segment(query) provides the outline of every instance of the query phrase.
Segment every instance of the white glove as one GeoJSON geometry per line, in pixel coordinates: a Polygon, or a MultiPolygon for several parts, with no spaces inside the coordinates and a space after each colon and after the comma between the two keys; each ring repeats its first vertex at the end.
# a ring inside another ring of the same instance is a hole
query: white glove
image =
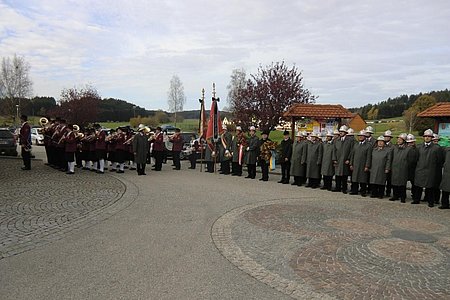
{"type": "Polygon", "coordinates": [[[248,152],[250,148],[248,147],[246,149],[248,152]]]}

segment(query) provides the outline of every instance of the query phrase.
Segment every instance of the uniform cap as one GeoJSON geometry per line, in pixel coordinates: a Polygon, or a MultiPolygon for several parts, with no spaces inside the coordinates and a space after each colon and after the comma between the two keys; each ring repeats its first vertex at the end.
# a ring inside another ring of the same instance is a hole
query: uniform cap
{"type": "Polygon", "coordinates": [[[310,137],[319,137],[318,133],[316,132],[312,132],[310,135],[310,137]]]}
{"type": "Polygon", "coordinates": [[[433,131],[431,129],[427,129],[427,131],[426,129],[423,135],[424,137],[427,136],[433,137],[433,131]]]}
{"type": "Polygon", "coordinates": [[[138,131],[144,130],[145,129],[145,125],[143,124],[139,124],[138,129],[138,131]]]}
{"type": "Polygon", "coordinates": [[[354,129],[350,128],[347,129],[347,134],[350,135],[354,135],[354,129]]]}
{"type": "Polygon", "coordinates": [[[237,126],[236,129],[237,130],[242,131],[242,130],[241,126],[237,126]]]}
{"type": "Polygon", "coordinates": [[[255,131],[256,130],[255,126],[250,126],[249,129],[251,131],[255,131]]]}
{"type": "Polygon", "coordinates": [[[374,133],[374,131],[373,127],[369,126],[365,129],[366,133],[374,134],[372,133],[374,133]]]}
{"type": "Polygon", "coordinates": [[[298,137],[302,137],[302,135],[303,137],[302,132],[298,131],[300,132],[297,132],[295,136],[298,137]]]}
{"type": "Polygon", "coordinates": [[[334,132],[328,131],[326,133],[327,138],[328,137],[333,137],[334,134],[332,133],[334,132]]]}
{"type": "Polygon", "coordinates": [[[433,140],[439,140],[440,138],[440,136],[439,135],[434,133],[433,136],[433,140]]]}
{"type": "Polygon", "coordinates": [[[389,130],[385,131],[385,132],[383,136],[386,137],[392,137],[392,132],[389,130]]]}
{"type": "Polygon", "coordinates": [[[358,136],[365,136],[367,132],[365,130],[361,130],[358,134],[358,136]]]}
{"type": "Polygon", "coordinates": [[[407,139],[407,134],[406,133],[402,133],[398,135],[398,138],[400,138],[404,140],[405,142],[407,139]]]}
{"type": "Polygon", "coordinates": [[[406,140],[408,142],[415,142],[416,140],[414,135],[412,134],[408,134],[406,140]]]}
{"type": "Polygon", "coordinates": [[[305,131],[302,131],[302,135],[303,137],[307,137],[308,135],[309,134],[305,131]]]}
{"type": "Polygon", "coordinates": [[[339,130],[341,132],[347,132],[348,128],[346,125],[342,125],[339,130]]]}
{"type": "Polygon", "coordinates": [[[382,135],[378,137],[377,140],[378,141],[384,141],[384,136],[382,135]]]}

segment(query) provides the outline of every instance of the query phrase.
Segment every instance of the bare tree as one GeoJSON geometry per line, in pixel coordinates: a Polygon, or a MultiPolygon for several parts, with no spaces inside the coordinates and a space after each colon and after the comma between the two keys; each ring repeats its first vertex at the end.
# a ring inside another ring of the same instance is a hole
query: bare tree
{"type": "Polygon", "coordinates": [[[24,58],[15,54],[13,58],[3,57],[0,74],[0,96],[6,99],[5,103],[7,107],[5,110],[14,116],[15,111],[15,107],[17,104],[17,113],[19,113],[20,105],[20,99],[30,96],[32,92],[32,82],[29,76],[30,65],[26,62],[24,58]]]}
{"type": "Polygon", "coordinates": [[[240,99],[240,94],[239,96],[240,91],[244,89],[246,86],[246,73],[244,69],[234,69],[232,70],[231,79],[229,84],[227,87],[228,91],[227,104],[228,105],[224,110],[230,111],[234,111],[236,106],[236,103],[241,100],[240,99]]]}
{"type": "Polygon", "coordinates": [[[175,127],[177,123],[177,112],[182,111],[184,105],[186,101],[186,98],[184,92],[184,88],[182,83],[180,79],[177,75],[174,75],[171,80],[170,83],[170,87],[168,93],[168,100],[169,110],[170,112],[174,112],[175,120],[175,127]]]}

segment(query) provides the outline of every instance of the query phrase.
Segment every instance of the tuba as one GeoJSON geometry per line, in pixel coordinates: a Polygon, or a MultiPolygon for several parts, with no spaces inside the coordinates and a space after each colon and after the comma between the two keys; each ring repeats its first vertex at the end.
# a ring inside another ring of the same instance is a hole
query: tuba
{"type": "Polygon", "coordinates": [[[43,117],[42,116],[39,120],[39,125],[40,123],[41,128],[38,129],[38,133],[43,134],[45,133],[45,131],[47,128],[49,124],[49,120],[47,118],[43,117]]]}

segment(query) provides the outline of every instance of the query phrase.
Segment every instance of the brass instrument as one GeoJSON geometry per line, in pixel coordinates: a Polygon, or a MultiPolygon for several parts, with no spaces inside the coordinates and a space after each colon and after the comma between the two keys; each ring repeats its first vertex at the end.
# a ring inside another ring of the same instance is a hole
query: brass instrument
{"type": "Polygon", "coordinates": [[[40,126],[42,127],[37,130],[39,134],[45,134],[45,132],[48,127],[48,126],[50,123],[48,119],[44,117],[41,117],[39,120],[39,122],[40,126]]]}
{"type": "Polygon", "coordinates": [[[134,139],[135,135],[133,135],[133,136],[129,138],[129,139],[124,142],[125,145],[130,145],[134,139]]]}

